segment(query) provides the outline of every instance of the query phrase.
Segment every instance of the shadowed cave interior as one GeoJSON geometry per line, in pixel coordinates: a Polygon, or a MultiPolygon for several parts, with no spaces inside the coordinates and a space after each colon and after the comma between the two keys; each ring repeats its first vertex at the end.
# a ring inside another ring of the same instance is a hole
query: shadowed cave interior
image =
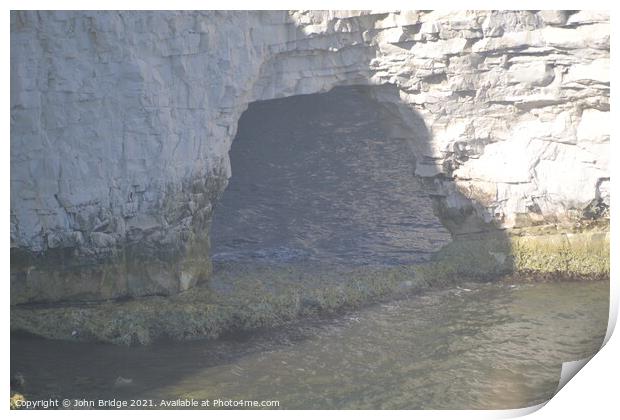
{"type": "Polygon", "coordinates": [[[213,262],[232,261],[253,261],[270,263],[311,262],[346,264],[405,264],[423,261],[450,240],[450,235],[433,213],[432,202],[422,182],[414,177],[415,160],[409,139],[390,137],[382,118],[382,112],[365,87],[338,87],[327,93],[298,96],[252,103],[239,121],[238,132],[230,151],[232,174],[228,186],[216,208],[211,233],[213,262]]]}

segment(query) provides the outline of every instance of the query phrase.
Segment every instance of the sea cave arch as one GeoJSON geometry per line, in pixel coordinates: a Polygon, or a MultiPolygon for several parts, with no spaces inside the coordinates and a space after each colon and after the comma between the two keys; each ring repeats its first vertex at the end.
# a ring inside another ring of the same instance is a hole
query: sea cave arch
{"type": "Polygon", "coordinates": [[[229,153],[232,174],[228,185],[215,209],[211,229],[211,256],[214,261],[313,262],[347,264],[407,264],[428,260],[432,254],[450,241],[451,235],[438,217],[436,186],[432,178],[424,179],[413,174],[423,166],[433,164],[423,160],[430,155],[430,135],[422,118],[409,107],[398,103],[398,89],[393,85],[375,86],[352,85],[336,87],[327,92],[253,102],[240,118],[237,133],[229,153]]]}

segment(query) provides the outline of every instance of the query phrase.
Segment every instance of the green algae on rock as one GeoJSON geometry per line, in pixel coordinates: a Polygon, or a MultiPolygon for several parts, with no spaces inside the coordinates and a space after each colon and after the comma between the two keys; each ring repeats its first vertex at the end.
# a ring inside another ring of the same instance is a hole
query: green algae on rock
{"type": "Polygon", "coordinates": [[[593,277],[608,277],[610,268],[610,238],[608,226],[602,223],[588,230],[578,231],[571,227],[541,226],[517,229],[505,233],[491,232],[459,237],[437,253],[433,274],[439,274],[463,276],[474,279],[482,279],[495,277],[499,275],[535,273],[588,278],[593,277]]]}
{"type": "Polygon", "coordinates": [[[175,340],[198,338],[214,338],[227,331],[274,327],[299,317],[329,314],[355,307],[399,290],[421,289],[425,284],[415,283],[414,267],[398,267],[365,269],[361,268],[334,274],[307,272],[299,269],[258,267],[254,270],[235,270],[234,278],[225,276],[220,285],[199,286],[175,296],[167,297],[154,296],[125,301],[59,306],[16,306],[11,309],[11,327],[13,331],[24,331],[48,338],[72,339],[108,342],[116,344],[147,344],[157,339],[168,338],[175,340]],[[314,275],[315,283],[306,280],[314,275]]]}

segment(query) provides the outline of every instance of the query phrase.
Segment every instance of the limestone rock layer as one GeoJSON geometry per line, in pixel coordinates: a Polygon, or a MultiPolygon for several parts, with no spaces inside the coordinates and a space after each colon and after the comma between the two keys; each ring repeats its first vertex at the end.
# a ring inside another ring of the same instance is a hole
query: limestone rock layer
{"type": "Polygon", "coordinates": [[[484,229],[609,217],[609,15],[600,12],[578,11],[366,11],[164,12],[28,11],[11,13],[11,303],[172,294],[209,277],[209,226],[213,209],[231,174],[228,154],[241,114],[252,101],[323,92],[337,86],[366,85],[381,112],[393,119],[393,136],[409,140],[416,158],[416,175],[427,179],[434,189],[438,215],[454,235],[484,229]]]}

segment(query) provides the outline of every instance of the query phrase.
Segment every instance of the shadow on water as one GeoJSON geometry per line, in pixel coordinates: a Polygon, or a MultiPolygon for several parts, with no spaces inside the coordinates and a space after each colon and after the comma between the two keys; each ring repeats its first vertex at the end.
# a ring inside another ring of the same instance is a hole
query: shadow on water
{"type": "Polygon", "coordinates": [[[152,398],[154,390],[180,382],[184,378],[217,366],[234,366],[235,362],[264,351],[271,351],[300,342],[306,338],[302,330],[285,332],[256,330],[252,332],[236,332],[227,334],[216,340],[199,340],[182,343],[163,340],[152,346],[120,346],[102,343],[71,343],[59,340],[45,340],[28,334],[16,333],[11,336],[11,377],[21,373],[25,378],[25,384],[20,390],[31,398],[60,398],[111,399],[152,398]],[[130,380],[131,384],[118,384],[119,377],[130,380]],[[40,347],[45,346],[45,357],[41,356],[40,347]]]}

